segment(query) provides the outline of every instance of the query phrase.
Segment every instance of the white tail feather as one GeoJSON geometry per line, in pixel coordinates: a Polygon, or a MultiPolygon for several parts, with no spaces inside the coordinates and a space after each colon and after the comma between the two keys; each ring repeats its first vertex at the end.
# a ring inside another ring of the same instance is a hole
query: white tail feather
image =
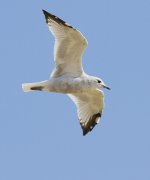
{"type": "Polygon", "coordinates": [[[26,83],[22,84],[22,89],[24,92],[28,92],[38,90],[45,90],[45,88],[47,85],[48,81],[47,80],[45,81],[38,82],[32,83],[26,83]]]}
{"type": "Polygon", "coordinates": [[[32,85],[33,87],[33,83],[24,83],[26,84],[22,84],[22,90],[25,92],[29,92],[34,90],[31,90],[32,85]]]}

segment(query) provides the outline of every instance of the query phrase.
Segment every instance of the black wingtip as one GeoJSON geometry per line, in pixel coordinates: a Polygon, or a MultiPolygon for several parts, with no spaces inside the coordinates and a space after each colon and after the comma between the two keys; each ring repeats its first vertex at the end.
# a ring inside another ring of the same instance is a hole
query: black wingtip
{"type": "Polygon", "coordinates": [[[82,128],[83,132],[83,136],[84,136],[91,131],[92,131],[92,130],[95,126],[96,125],[98,124],[97,119],[101,117],[102,113],[98,112],[100,113],[95,114],[91,117],[89,121],[85,126],[81,124],[80,124],[82,128]]]}
{"type": "Polygon", "coordinates": [[[84,132],[83,130],[83,136],[84,136],[89,132],[84,132]]]}
{"type": "Polygon", "coordinates": [[[49,14],[46,10],[42,9],[44,15],[48,15],[49,14]]]}
{"type": "Polygon", "coordinates": [[[93,128],[91,129],[83,129],[83,136],[84,136],[90,132],[93,128]]]}
{"type": "Polygon", "coordinates": [[[50,13],[45,10],[42,9],[43,13],[45,16],[46,21],[48,24],[48,19],[50,18],[57,22],[59,24],[61,24],[68,27],[73,28],[73,27],[68,24],[63,20],[53,14],[50,13]]]}
{"type": "Polygon", "coordinates": [[[47,11],[42,9],[44,15],[46,20],[46,23],[48,23],[48,20],[47,20],[50,15],[51,17],[51,14],[47,12],[47,11]]]}
{"type": "Polygon", "coordinates": [[[42,10],[44,14],[45,12],[47,11],[43,9],[42,10]]]}

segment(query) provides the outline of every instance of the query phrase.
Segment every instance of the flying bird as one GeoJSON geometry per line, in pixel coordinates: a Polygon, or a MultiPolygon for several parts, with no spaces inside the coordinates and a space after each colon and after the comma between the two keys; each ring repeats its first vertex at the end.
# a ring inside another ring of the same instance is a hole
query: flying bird
{"type": "Polygon", "coordinates": [[[54,52],[54,59],[56,67],[54,69],[49,79],[44,81],[32,83],[28,83],[22,84],[22,88],[24,92],[37,91],[43,91],[61,93],[67,94],[72,100],[76,104],[78,117],[81,127],[83,131],[83,135],[85,135],[92,130],[99,121],[102,115],[104,107],[104,93],[99,88],[105,88],[110,89],[100,78],[88,75],[84,71],[82,65],[82,56],[85,49],[88,43],[86,39],[82,34],[82,33],[58,17],[44,10],[43,11],[48,27],[55,39],[54,52]]]}

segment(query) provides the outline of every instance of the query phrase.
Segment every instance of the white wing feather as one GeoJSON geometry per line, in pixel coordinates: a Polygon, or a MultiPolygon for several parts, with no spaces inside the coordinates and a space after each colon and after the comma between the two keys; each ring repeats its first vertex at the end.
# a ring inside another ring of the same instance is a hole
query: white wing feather
{"type": "Polygon", "coordinates": [[[68,95],[73,101],[77,107],[77,112],[81,127],[82,127],[83,131],[83,135],[85,135],[94,128],[95,125],[99,122],[99,118],[101,117],[103,111],[104,105],[104,95],[102,91],[98,90],[92,90],[94,91],[89,91],[85,93],[68,94],[68,95]]]}
{"type": "Polygon", "coordinates": [[[54,77],[58,77],[63,75],[67,75],[71,76],[76,77],[80,76],[83,72],[82,63],[82,55],[84,50],[87,45],[87,41],[83,35],[77,30],[75,29],[59,18],[43,10],[49,29],[52,33],[55,39],[54,54],[54,58],[56,66],[56,67],[52,73],[51,76],[54,77]]]}

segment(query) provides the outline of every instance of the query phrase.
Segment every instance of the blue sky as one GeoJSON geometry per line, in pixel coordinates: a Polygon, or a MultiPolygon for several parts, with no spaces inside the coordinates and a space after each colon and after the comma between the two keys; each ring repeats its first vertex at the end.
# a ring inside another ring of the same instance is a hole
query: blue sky
{"type": "Polygon", "coordinates": [[[70,180],[83,179],[90,180],[92,179],[97,180],[101,179],[106,180],[133,180],[150,179],[150,104],[150,80],[149,82],[150,73],[150,1],[146,0],[113,0],[72,1],[68,0],[62,1],[41,0],[37,1],[21,1],[17,0],[9,1],[8,0],[0,2],[0,20],[1,24],[0,31],[0,83],[1,81],[0,105],[0,180],[38,180],[61,179],[70,180]],[[105,109],[100,124],[96,126],[92,132],[83,137],[77,117],[75,105],[71,101],[66,95],[40,92],[30,93],[23,93],[21,89],[21,84],[25,82],[34,82],[48,79],[50,73],[54,67],[53,56],[53,46],[54,40],[48,29],[43,15],[41,9],[45,9],[54,14],[60,17],[82,32],[88,40],[89,44],[85,52],[83,59],[84,70],[89,74],[101,77],[112,89],[112,91],[105,90],[105,109]]]}

